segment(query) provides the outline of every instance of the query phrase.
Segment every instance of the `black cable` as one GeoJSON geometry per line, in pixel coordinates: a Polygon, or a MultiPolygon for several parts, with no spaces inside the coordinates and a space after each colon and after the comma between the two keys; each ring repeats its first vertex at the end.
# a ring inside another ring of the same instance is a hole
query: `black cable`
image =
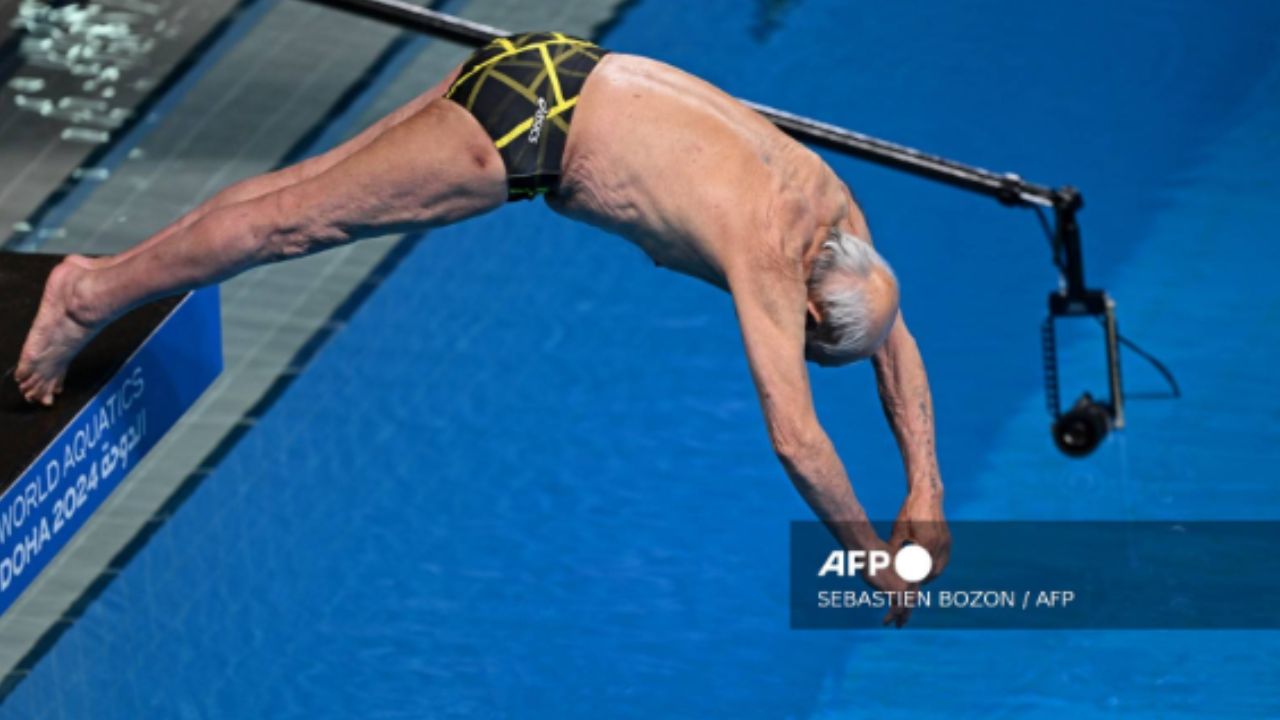
{"type": "MultiPolygon", "coordinates": [[[[1121,344],[1125,346],[1144,359],[1163,376],[1170,388],[1170,394],[1139,393],[1131,394],[1125,393],[1125,399],[1177,399],[1181,397],[1180,387],[1171,370],[1152,354],[1145,350],[1129,339],[1117,332],[1117,338],[1121,344]]],[[[1106,326],[1101,318],[1096,318],[1099,324],[1106,326]]]]}

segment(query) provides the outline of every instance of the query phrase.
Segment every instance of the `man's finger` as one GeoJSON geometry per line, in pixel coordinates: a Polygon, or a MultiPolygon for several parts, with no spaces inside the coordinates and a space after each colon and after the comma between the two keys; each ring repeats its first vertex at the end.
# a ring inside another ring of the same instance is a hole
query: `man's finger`
{"type": "Polygon", "coordinates": [[[889,548],[891,552],[896,553],[904,545],[909,542],[916,542],[912,538],[908,522],[895,523],[895,525],[888,543],[889,548]]]}
{"type": "Polygon", "coordinates": [[[882,621],[882,626],[887,626],[892,622],[898,628],[903,627],[910,613],[910,608],[903,605],[894,605],[886,614],[882,621]]]}
{"type": "Polygon", "coordinates": [[[939,549],[928,547],[933,563],[929,576],[924,582],[930,582],[939,577],[949,564],[950,554],[950,548],[945,546],[939,549]]]}

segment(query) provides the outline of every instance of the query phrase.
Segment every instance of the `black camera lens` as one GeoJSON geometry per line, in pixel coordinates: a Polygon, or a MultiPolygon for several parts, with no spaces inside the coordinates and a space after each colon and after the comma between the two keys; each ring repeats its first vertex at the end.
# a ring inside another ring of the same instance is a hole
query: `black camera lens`
{"type": "Polygon", "coordinates": [[[1072,457],[1085,457],[1094,451],[1106,436],[1111,426],[1110,414],[1104,405],[1097,402],[1086,392],[1068,412],[1061,415],[1054,423],[1052,430],[1055,443],[1063,453],[1072,457]]]}

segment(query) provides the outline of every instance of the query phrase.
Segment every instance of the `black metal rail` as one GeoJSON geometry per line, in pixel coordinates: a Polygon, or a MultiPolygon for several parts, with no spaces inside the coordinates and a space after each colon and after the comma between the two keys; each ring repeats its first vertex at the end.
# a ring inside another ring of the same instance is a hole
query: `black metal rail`
{"type": "Polygon", "coordinates": [[[431,34],[466,45],[479,47],[498,37],[508,37],[511,33],[497,28],[436,11],[402,0],[308,0],[316,4],[323,5],[394,25],[407,29],[431,34]]]}

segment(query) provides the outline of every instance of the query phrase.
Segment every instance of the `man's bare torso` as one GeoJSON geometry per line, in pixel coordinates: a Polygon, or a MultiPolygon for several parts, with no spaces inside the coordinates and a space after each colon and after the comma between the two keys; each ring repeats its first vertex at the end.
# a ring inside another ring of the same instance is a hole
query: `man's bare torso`
{"type": "Polygon", "coordinates": [[[610,53],[589,77],[576,110],[565,155],[560,191],[547,199],[553,210],[625,237],[643,249],[656,263],[725,288],[737,269],[751,273],[767,267],[789,275],[792,270],[803,272],[804,264],[833,226],[867,238],[865,221],[845,186],[816,154],[781,133],[772,124],[712,85],[666,64],[636,56],[610,53]]]}

